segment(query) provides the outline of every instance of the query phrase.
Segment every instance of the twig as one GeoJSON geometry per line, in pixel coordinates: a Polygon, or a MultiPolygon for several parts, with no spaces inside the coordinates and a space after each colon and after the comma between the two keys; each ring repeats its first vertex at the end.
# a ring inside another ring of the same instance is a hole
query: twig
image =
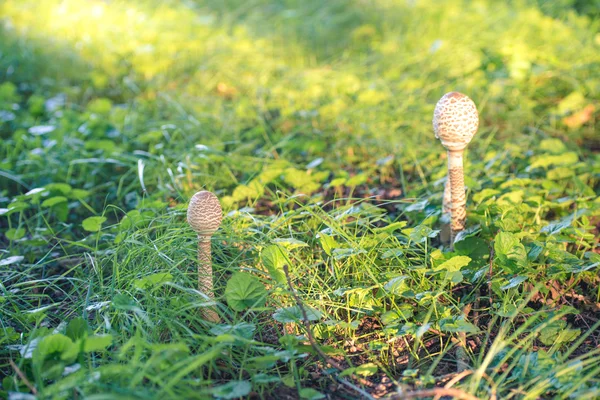
{"type": "MultiPolygon", "coordinates": [[[[290,291],[302,314],[302,320],[309,342],[313,348],[322,359],[339,371],[343,371],[345,368],[340,364],[324,353],[317,343],[310,328],[308,315],[302,301],[297,294],[292,284],[289,273],[289,269],[287,265],[284,265],[283,268],[290,291]]],[[[364,396],[370,399],[375,399],[363,390],[357,390],[358,388],[354,385],[338,377],[336,378],[343,384],[353,389],[358,391],[364,396]]],[[[354,374],[349,375],[364,386],[374,386],[371,382],[361,378],[354,374]]]]}
{"type": "Polygon", "coordinates": [[[27,378],[23,372],[20,369],[14,362],[12,359],[8,359],[11,366],[19,377],[20,377],[23,382],[30,390],[34,395],[37,395],[37,391],[36,389],[27,378]]]}

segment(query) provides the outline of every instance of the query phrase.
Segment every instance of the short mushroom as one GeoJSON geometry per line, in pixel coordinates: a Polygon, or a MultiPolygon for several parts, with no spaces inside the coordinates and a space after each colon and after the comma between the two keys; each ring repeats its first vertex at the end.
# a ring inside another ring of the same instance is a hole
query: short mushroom
{"type": "Polygon", "coordinates": [[[450,92],[443,96],[436,105],[433,117],[433,127],[435,135],[442,143],[448,152],[448,177],[451,201],[449,206],[451,214],[451,243],[453,243],[458,232],[464,230],[466,218],[466,203],[463,164],[463,152],[477,131],[479,120],[477,109],[473,101],[466,95],[456,92],[450,92]]]}
{"type": "MultiPolygon", "coordinates": [[[[209,296],[214,298],[211,250],[211,238],[214,233],[219,227],[222,220],[222,210],[218,198],[212,193],[208,191],[200,191],[193,196],[190,201],[187,212],[187,220],[193,230],[197,232],[198,236],[198,257],[199,261],[198,270],[198,286],[200,291],[209,296]]],[[[219,322],[219,317],[215,310],[211,308],[203,313],[206,319],[215,322],[219,322]]]]}

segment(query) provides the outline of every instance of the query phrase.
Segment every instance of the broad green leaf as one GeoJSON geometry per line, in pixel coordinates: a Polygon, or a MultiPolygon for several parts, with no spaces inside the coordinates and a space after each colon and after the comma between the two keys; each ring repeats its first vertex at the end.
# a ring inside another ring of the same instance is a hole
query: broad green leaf
{"type": "Polygon", "coordinates": [[[377,373],[378,369],[377,365],[373,363],[366,363],[359,366],[346,369],[340,373],[340,377],[352,375],[353,374],[365,377],[373,375],[377,373]]]}
{"type": "Polygon", "coordinates": [[[546,234],[553,235],[572,225],[574,219],[574,215],[570,215],[556,222],[551,223],[541,229],[541,232],[548,233],[546,234]]]}
{"type": "Polygon", "coordinates": [[[223,385],[213,387],[212,392],[213,396],[218,399],[235,399],[240,398],[246,396],[251,392],[252,386],[250,382],[246,381],[231,381],[223,385]]]}
{"type": "Polygon", "coordinates": [[[494,242],[495,257],[499,264],[510,273],[519,273],[522,269],[526,267],[528,262],[526,250],[519,240],[514,234],[507,232],[499,232],[496,236],[494,242]]]}
{"type": "Polygon", "coordinates": [[[399,222],[392,223],[384,227],[378,228],[375,229],[374,232],[379,233],[391,233],[397,230],[403,229],[407,224],[409,222],[405,221],[397,221],[399,222]]]}
{"type": "Polygon", "coordinates": [[[270,275],[273,279],[279,283],[284,284],[286,283],[286,279],[285,274],[283,270],[283,266],[287,264],[289,267],[290,263],[287,255],[287,251],[281,247],[277,245],[269,245],[262,250],[261,255],[261,259],[263,263],[268,270],[270,275]]]}
{"type": "Polygon", "coordinates": [[[68,195],[72,190],[72,189],[71,185],[64,183],[51,183],[47,185],[46,184],[45,189],[52,192],[59,192],[63,195],[68,195]]]}
{"type": "Polygon", "coordinates": [[[92,336],[89,336],[84,339],[84,352],[88,353],[91,352],[96,352],[101,351],[105,349],[112,344],[113,339],[112,335],[96,335],[92,336]]]}
{"type": "Polygon", "coordinates": [[[573,152],[568,152],[557,155],[541,155],[533,158],[529,168],[545,168],[551,165],[558,166],[567,166],[572,165],[578,162],[579,160],[577,153],[573,152]]]}
{"type": "Polygon", "coordinates": [[[384,288],[388,293],[396,295],[400,295],[408,290],[409,290],[408,284],[404,281],[409,278],[406,274],[401,276],[398,276],[391,279],[384,285],[384,288]]]}
{"type": "Polygon", "coordinates": [[[20,239],[24,237],[27,231],[23,228],[11,228],[6,231],[5,234],[8,239],[12,241],[20,239]]]}
{"type": "Polygon", "coordinates": [[[106,217],[100,216],[97,216],[93,217],[89,217],[85,219],[82,221],[82,225],[83,229],[89,232],[96,232],[100,230],[102,226],[102,225],[107,219],[106,217]]]}
{"type": "Polygon", "coordinates": [[[548,346],[558,344],[568,343],[573,341],[580,335],[581,331],[578,329],[573,329],[567,328],[567,323],[562,320],[558,320],[553,322],[540,331],[540,340],[543,344],[548,346]]]}
{"type": "Polygon", "coordinates": [[[227,334],[229,334],[251,340],[253,336],[256,326],[250,323],[241,322],[235,325],[231,325],[223,324],[217,325],[210,329],[210,333],[216,336],[227,334]]]}
{"type": "Polygon", "coordinates": [[[299,395],[301,399],[311,400],[315,400],[324,399],[326,396],[318,391],[314,389],[310,388],[304,388],[299,391],[299,395]]]}
{"type": "Polygon", "coordinates": [[[109,98],[97,98],[90,101],[87,106],[87,111],[91,113],[103,115],[107,115],[111,112],[112,102],[109,98]]]}
{"type": "Polygon", "coordinates": [[[67,198],[63,196],[57,196],[46,199],[42,202],[41,206],[45,208],[51,207],[61,203],[63,203],[67,202],[67,198]]]}
{"type": "Polygon", "coordinates": [[[444,262],[438,266],[433,269],[437,271],[441,270],[445,270],[451,272],[459,271],[463,267],[469,264],[471,260],[471,258],[467,256],[455,256],[450,259],[444,262]]]}
{"type": "Polygon", "coordinates": [[[421,243],[425,242],[429,238],[434,238],[439,234],[440,230],[434,230],[429,227],[425,225],[419,225],[411,230],[406,229],[402,232],[407,232],[411,240],[417,243],[421,243]]]}
{"type": "Polygon", "coordinates": [[[173,277],[170,273],[154,273],[156,274],[151,274],[138,279],[133,282],[134,287],[143,290],[158,286],[166,282],[171,281],[173,277]]]}
{"type": "Polygon", "coordinates": [[[455,241],[454,246],[455,251],[459,254],[469,256],[473,260],[481,260],[485,257],[489,255],[490,251],[488,242],[478,237],[468,237],[460,241],[455,241]]]}
{"type": "Polygon", "coordinates": [[[544,139],[540,141],[539,147],[540,149],[551,153],[558,154],[565,151],[566,150],[566,146],[564,144],[562,140],[554,138],[550,138],[548,139],[544,139]]]}
{"type": "Polygon", "coordinates": [[[510,279],[510,280],[507,284],[501,287],[500,289],[505,290],[515,287],[519,285],[528,279],[528,278],[529,277],[520,275],[510,279]]]}
{"type": "MultiPolygon", "coordinates": [[[[73,341],[68,337],[62,334],[54,334],[45,337],[38,343],[33,353],[32,360],[33,364],[39,367],[41,367],[44,361],[49,359],[58,360],[62,360],[63,354],[67,354],[74,345],[73,341]]],[[[71,362],[74,358],[69,357],[71,362]]]]}
{"type": "Polygon", "coordinates": [[[335,260],[339,260],[361,254],[365,254],[366,250],[359,248],[335,248],[332,253],[333,257],[335,260]]]}
{"type": "Polygon", "coordinates": [[[388,311],[381,315],[381,320],[384,325],[396,325],[407,322],[413,315],[413,306],[406,304],[402,304],[393,310],[388,311]]]}
{"type": "Polygon", "coordinates": [[[75,341],[86,336],[87,335],[88,327],[87,321],[80,317],[78,317],[71,320],[68,324],[66,330],[66,334],[71,340],[75,341]]]}
{"type": "Polygon", "coordinates": [[[271,241],[274,243],[283,246],[290,250],[301,247],[308,247],[308,244],[304,242],[294,238],[278,238],[271,241]]]}
{"type": "Polygon", "coordinates": [[[321,245],[323,249],[328,256],[332,255],[333,248],[334,249],[339,246],[336,240],[331,236],[323,233],[319,233],[318,236],[321,245]]]}
{"type": "Polygon", "coordinates": [[[501,192],[495,189],[486,188],[473,195],[473,199],[475,203],[481,203],[482,201],[492,197],[495,196],[501,192]]]}
{"type": "Polygon", "coordinates": [[[242,311],[248,308],[255,307],[262,307],[266,301],[267,292],[263,284],[259,281],[257,277],[249,273],[243,272],[237,272],[232,275],[227,284],[225,291],[225,297],[228,304],[234,311],[242,311]]]}
{"type": "Polygon", "coordinates": [[[28,208],[29,208],[29,204],[19,201],[18,201],[10,203],[7,207],[8,207],[7,211],[2,214],[3,215],[10,215],[14,213],[22,211],[28,208]]]}
{"type": "Polygon", "coordinates": [[[439,321],[440,326],[440,330],[444,332],[450,332],[454,333],[461,332],[471,333],[475,333],[479,331],[477,327],[471,323],[468,322],[461,318],[459,319],[450,318],[446,318],[439,321]]]}
{"type": "MultiPolygon", "coordinates": [[[[301,309],[297,306],[288,307],[277,309],[273,315],[273,318],[277,321],[283,323],[287,323],[298,322],[304,319],[301,309]]],[[[304,307],[309,321],[315,321],[321,319],[322,315],[319,311],[313,308],[309,307],[305,305],[304,307]]]]}
{"type": "Polygon", "coordinates": [[[387,259],[396,257],[400,257],[404,255],[404,253],[402,250],[398,249],[389,249],[385,251],[381,256],[382,259],[387,259]]]}

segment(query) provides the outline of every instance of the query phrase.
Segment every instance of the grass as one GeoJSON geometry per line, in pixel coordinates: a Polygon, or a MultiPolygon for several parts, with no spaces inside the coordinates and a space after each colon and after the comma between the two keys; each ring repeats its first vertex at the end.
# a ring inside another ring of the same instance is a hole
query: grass
{"type": "Polygon", "coordinates": [[[479,398],[597,398],[600,394],[598,362],[600,163],[598,132],[600,37],[595,2],[391,1],[143,1],[5,0],[0,6],[0,231],[0,398],[34,394],[41,398],[281,398],[436,397],[426,390],[447,386],[479,398]],[[436,100],[451,89],[466,93],[477,103],[481,118],[479,131],[467,151],[465,162],[469,228],[451,251],[444,241],[449,217],[441,214],[441,197],[446,174],[446,155],[433,135],[430,121],[436,100]],[[197,290],[196,238],[185,221],[186,201],[201,188],[218,194],[226,216],[212,243],[217,304],[223,323],[209,324],[200,311],[214,302],[197,290]],[[302,310],[316,343],[310,343],[302,310]],[[294,299],[283,265],[300,300],[294,299]]]}

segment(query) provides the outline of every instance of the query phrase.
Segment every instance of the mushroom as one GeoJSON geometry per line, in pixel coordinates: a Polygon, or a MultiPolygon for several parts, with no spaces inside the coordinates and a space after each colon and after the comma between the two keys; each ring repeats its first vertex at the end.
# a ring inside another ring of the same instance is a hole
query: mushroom
{"type": "MultiPolygon", "coordinates": [[[[199,290],[208,296],[214,299],[213,286],[212,266],[211,251],[211,237],[219,227],[222,220],[222,210],[218,198],[212,193],[208,191],[200,191],[193,196],[190,201],[187,212],[187,220],[193,230],[197,232],[198,236],[198,284],[199,290]]],[[[219,322],[219,317],[215,310],[212,308],[205,311],[203,314],[206,319],[215,322],[219,322]]]]}
{"type": "Polygon", "coordinates": [[[466,203],[463,166],[463,152],[477,131],[479,121],[477,109],[473,101],[467,96],[458,92],[450,92],[443,96],[436,105],[433,117],[433,127],[435,135],[442,143],[448,152],[448,177],[451,201],[449,205],[451,216],[451,243],[453,244],[457,234],[464,229],[466,217],[466,203]]]}

